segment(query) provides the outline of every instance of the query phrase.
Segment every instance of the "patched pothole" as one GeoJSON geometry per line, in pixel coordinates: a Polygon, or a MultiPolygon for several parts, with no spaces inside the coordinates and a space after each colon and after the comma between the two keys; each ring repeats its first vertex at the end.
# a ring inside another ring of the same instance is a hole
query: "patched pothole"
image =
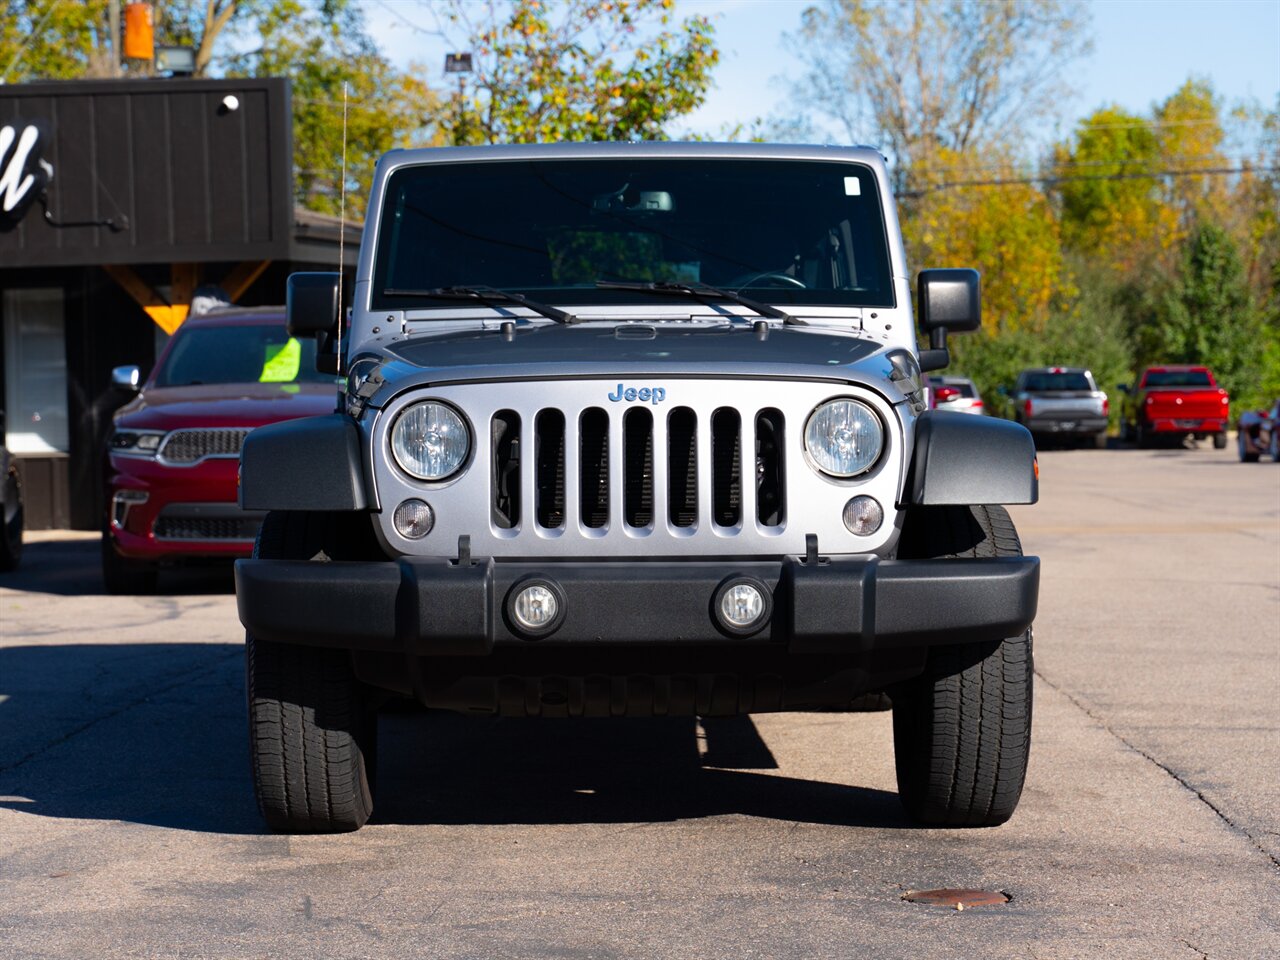
{"type": "Polygon", "coordinates": [[[929,906],[939,906],[962,911],[973,907],[1002,905],[1009,902],[1013,898],[1004,891],[987,891],[972,889],[946,888],[922,891],[910,890],[901,895],[903,900],[929,906]]]}

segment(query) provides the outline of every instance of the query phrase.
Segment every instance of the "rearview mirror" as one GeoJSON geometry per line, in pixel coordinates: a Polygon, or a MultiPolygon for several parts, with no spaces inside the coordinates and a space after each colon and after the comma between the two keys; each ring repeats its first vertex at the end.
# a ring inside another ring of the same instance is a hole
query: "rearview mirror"
{"type": "Polygon", "coordinates": [[[289,275],[287,283],[286,302],[286,321],[290,336],[312,336],[336,331],[340,311],[339,292],[339,274],[324,272],[302,272],[289,275]]]}
{"type": "Polygon", "coordinates": [[[920,352],[920,366],[922,371],[942,369],[950,363],[950,357],[945,343],[949,332],[966,332],[978,329],[981,321],[980,294],[980,275],[976,270],[964,268],[953,269],[930,269],[919,272],[917,288],[917,305],[920,330],[928,335],[930,348],[920,352]]]}

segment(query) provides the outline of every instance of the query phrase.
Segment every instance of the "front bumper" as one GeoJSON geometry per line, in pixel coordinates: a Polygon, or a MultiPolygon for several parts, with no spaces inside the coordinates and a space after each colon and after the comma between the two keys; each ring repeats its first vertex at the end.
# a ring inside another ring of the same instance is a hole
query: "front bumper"
{"type": "Polygon", "coordinates": [[[466,565],[452,561],[324,562],[242,559],[235,564],[239,619],[259,639],[302,645],[405,653],[418,656],[481,656],[500,648],[679,647],[698,645],[775,645],[794,653],[869,653],[875,650],[997,640],[1022,633],[1035,618],[1040,563],[1036,557],[1015,558],[882,561],[875,558],[824,558],[816,562],[793,557],[773,561],[621,562],[498,562],[485,558],[466,565]],[[556,584],[566,607],[558,629],[536,640],[515,631],[505,614],[511,590],[532,577],[556,584]],[[762,582],[772,595],[772,614],[752,636],[733,635],[719,625],[712,604],[718,587],[738,576],[762,582]]]}
{"type": "Polygon", "coordinates": [[[1217,418],[1183,417],[1185,418],[1155,418],[1148,421],[1145,428],[1151,433],[1202,433],[1206,434],[1221,433],[1227,429],[1227,419],[1217,418]]]}
{"type": "Polygon", "coordinates": [[[1092,436],[1106,431],[1108,424],[1108,418],[1087,415],[1075,417],[1065,416],[1057,417],[1034,418],[1026,422],[1026,426],[1034,434],[1055,435],[1092,436]]]}

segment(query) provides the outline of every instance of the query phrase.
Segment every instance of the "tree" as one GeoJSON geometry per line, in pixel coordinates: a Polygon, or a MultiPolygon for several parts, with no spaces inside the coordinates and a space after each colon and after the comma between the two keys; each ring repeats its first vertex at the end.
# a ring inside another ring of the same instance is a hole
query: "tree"
{"type": "MultiPolygon", "coordinates": [[[[982,273],[984,328],[991,332],[1041,328],[1054,308],[1066,302],[1074,292],[1064,262],[1055,214],[1045,195],[1032,184],[1024,182],[985,188],[927,190],[905,208],[902,225],[910,261],[921,267],[959,265],[975,267],[982,273]]],[[[924,184],[940,184],[964,179],[968,170],[979,168],[999,179],[1026,179],[1027,172],[1005,153],[956,153],[942,148],[927,162],[917,166],[917,179],[924,184]]]]}
{"type": "Polygon", "coordinates": [[[1216,224],[1203,224],[1184,247],[1182,261],[1175,279],[1149,296],[1142,310],[1130,310],[1130,316],[1136,318],[1131,333],[1138,368],[1157,362],[1205,364],[1213,369],[1219,380],[1237,399],[1254,395],[1268,337],[1268,328],[1252,299],[1237,246],[1227,232],[1216,224]]]}
{"type": "Polygon", "coordinates": [[[942,148],[960,153],[991,144],[1014,145],[1028,121],[1052,112],[1064,91],[1064,68],[1090,48],[1083,31],[1088,15],[1077,0],[827,0],[804,11],[798,46],[813,68],[796,89],[797,99],[841,126],[851,142],[873,142],[888,150],[901,173],[899,187],[906,186],[910,172],[942,148]]]}
{"type": "Polygon", "coordinates": [[[295,199],[300,205],[323,213],[338,214],[341,207],[344,93],[346,98],[347,216],[362,218],[376,159],[392,147],[412,145],[434,116],[437,102],[432,92],[410,72],[401,73],[377,53],[365,31],[361,9],[349,0],[327,0],[318,6],[295,0],[275,0],[257,15],[253,24],[260,42],[257,48],[229,59],[231,75],[288,77],[291,81],[294,136],[295,199]]]}
{"type": "Polygon", "coordinates": [[[1091,258],[1096,268],[1118,277],[1131,277],[1143,266],[1150,265],[1159,253],[1177,248],[1179,217],[1163,199],[1158,174],[1163,168],[1161,142],[1150,121],[1112,106],[1099,109],[1079,123],[1073,144],[1055,147],[1051,168],[1061,211],[1062,235],[1067,246],[1091,258]]]}
{"type": "Polygon", "coordinates": [[[473,73],[462,76],[458,93],[443,105],[437,122],[446,142],[456,144],[664,139],[666,124],[702,105],[710,85],[710,73],[718,60],[710,21],[695,15],[669,30],[673,0],[566,0],[554,5],[538,0],[515,0],[511,4],[478,6],[453,0],[446,15],[451,28],[465,32],[473,58],[473,73]],[[477,7],[488,12],[484,20],[471,19],[477,7]]]}
{"type": "MultiPolygon", "coordinates": [[[[154,66],[145,61],[124,62],[113,32],[109,0],[9,0],[10,13],[0,19],[0,81],[9,83],[45,79],[68,79],[150,74],[154,66]]],[[[152,0],[156,43],[160,45],[191,46],[195,52],[195,76],[205,76],[217,45],[236,20],[250,16],[265,4],[267,0],[152,0]]]]}

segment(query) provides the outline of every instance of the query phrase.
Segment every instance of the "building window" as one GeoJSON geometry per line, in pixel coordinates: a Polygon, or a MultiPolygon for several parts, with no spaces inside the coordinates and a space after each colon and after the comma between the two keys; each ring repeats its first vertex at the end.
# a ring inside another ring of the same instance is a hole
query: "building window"
{"type": "Polygon", "coordinates": [[[63,293],[60,288],[6,289],[3,298],[6,446],[14,454],[44,454],[65,453],[69,451],[67,381],[63,293]]]}

